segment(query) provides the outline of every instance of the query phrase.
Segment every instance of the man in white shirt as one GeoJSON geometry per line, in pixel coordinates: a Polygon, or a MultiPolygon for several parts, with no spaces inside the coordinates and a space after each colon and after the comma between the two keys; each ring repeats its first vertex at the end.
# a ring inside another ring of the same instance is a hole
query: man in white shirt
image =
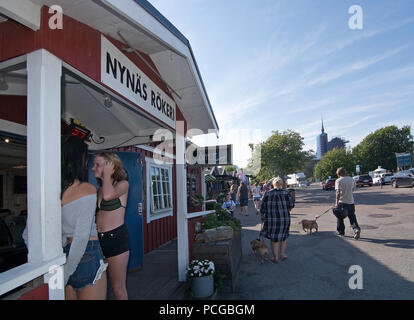
{"type": "MultiPolygon", "coordinates": [[[[348,217],[351,225],[354,231],[354,239],[358,240],[360,238],[360,234],[361,230],[358,224],[357,219],[355,213],[355,209],[354,200],[352,192],[355,187],[355,182],[351,177],[347,176],[344,167],[339,167],[336,172],[339,178],[335,181],[336,199],[335,207],[342,207],[348,211],[348,217]]],[[[340,236],[344,236],[345,232],[345,226],[342,218],[337,218],[337,234],[340,236]]]]}

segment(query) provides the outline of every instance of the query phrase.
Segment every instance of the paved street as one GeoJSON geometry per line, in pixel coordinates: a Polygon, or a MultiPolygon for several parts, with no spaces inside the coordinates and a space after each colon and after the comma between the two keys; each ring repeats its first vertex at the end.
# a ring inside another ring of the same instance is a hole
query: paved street
{"type": "MultiPolygon", "coordinates": [[[[348,218],[345,220],[346,236],[341,239],[335,235],[336,219],[330,211],[318,220],[319,232],[308,236],[297,223],[302,219],[312,219],[334,204],[335,191],[322,191],[318,184],[305,188],[296,190],[296,206],[292,211],[291,231],[287,246],[288,259],[277,264],[267,261],[261,266],[251,250],[249,242],[259,236],[260,222],[251,203],[249,209],[250,217],[240,217],[243,226],[242,235],[243,254],[240,273],[235,292],[223,291],[218,294],[217,299],[251,299],[255,300],[272,299],[331,299],[335,300],[352,299],[414,299],[414,190],[410,188],[401,188],[395,189],[388,185],[381,190],[378,186],[359,188],[354,193],[357,219],[362,230],[360,240],[354,240],[348,218]],[[348,273],[349,268],[354,265],[360,266],[362,270],[362,281],[363,289],[350,289],[348,282],[354,273],[348,273]]],[[[269,240],[267,242],[270,251],[269,240]]]]}

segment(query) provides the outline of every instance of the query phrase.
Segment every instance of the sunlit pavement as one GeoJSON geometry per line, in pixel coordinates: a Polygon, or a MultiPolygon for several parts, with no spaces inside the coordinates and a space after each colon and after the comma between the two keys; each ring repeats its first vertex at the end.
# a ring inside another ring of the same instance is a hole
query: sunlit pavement
{"type": "MultiPolygon", "coordinates": [[[[345,222],[345,237],[336,237],[336,219],[330,211],[318,219],[319,231],[315,234],[309,235],[304,232],[298,222],[303,219],[312,219],[333,205],[335,196],[335,191],[324,191],[316,184],[309,187],[296,190],[296,205],[291,214],[291,229],[286,252],[288,259],[277,264],[268,261],[261,265],[256,256],[252,253],[249,242],[259,236],[260,220],[250,200],[248,217],[238,216],[238,208],[235,214],[242,222],[242,244],[243,256],[235,292],[223,290],[217,295],[217,299],[250,299],[254,300],[273,299],[322,299],[326,300],[367,299],[414,299],[414,190],[410,188],[401,188],[395,189],[388,185],[381,189],[377,186],[358,188],[354,194],[358,222],[362,230],[360,240],[353,239],[353,232],[347,218],[345,222]]],[[[269,240],[266,241],[270,251],[269,240]]]]}

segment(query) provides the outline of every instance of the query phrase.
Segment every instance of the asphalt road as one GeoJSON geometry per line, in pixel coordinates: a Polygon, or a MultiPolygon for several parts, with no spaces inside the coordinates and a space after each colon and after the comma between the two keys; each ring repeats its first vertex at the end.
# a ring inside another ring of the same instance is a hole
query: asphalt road
{"type": "MultiPolygon", "coordinates": [[[[345,222],[345,237],[340,238],[335,235],[336,227],[336,219],[330,211],[318,219],[319,231],[315,234],[309,235],[304,232],[298,222],[303,219],[312,219],[334,204],[335,191],[322,191],[318,184],[309,187],[296,190],[296,205],[291,214],[291,227],[287,245],[287,259],[276,264],[268,261],[261,265],[251,250],[250,241],[258,237],[261,222],[250,202],[249,217],[242,217],[236,212],[242,223],[242,260],[235,292],[224,290],[218,293],[217,299],[277,300],[365,300],[414,299],[414,190],[410,188],[401,188],[395,189],[388,185],[381,189],[377,186],[358,188],[354,193],[357,219],[362,230],[360,240],[353,239],[353,232],[347,218],[345,222]]],[[[266,241],[270,251],[270,242],[266,241]]]]}

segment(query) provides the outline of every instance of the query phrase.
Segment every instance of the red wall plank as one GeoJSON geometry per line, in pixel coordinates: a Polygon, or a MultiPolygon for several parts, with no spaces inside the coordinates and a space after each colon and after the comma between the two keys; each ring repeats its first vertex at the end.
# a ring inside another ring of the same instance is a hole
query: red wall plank
{"type": "Polygon", "coordinates": [[[2,119],[17,123],[19,124],[26,125],[27,121],[27,97],[25,96],[0,95],[0,119],[2,119]]]}

